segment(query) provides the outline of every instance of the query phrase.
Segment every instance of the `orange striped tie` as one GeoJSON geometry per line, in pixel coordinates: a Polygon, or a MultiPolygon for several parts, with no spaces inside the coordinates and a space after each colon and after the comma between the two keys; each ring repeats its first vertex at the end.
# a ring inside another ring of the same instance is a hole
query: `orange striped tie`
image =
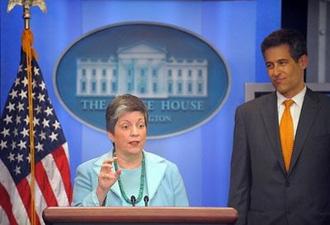
{"type": "Polygon", "coordinates": [[[294,130],[292,117],[290,112],[290,108],[294,101],[290,99],[285,101],[281,104],[285,104],[285,108],[280,122],[280,135],[282,151],[286,169],[288,172],[289,168],[293,149],[294,139],[294,130]]]}

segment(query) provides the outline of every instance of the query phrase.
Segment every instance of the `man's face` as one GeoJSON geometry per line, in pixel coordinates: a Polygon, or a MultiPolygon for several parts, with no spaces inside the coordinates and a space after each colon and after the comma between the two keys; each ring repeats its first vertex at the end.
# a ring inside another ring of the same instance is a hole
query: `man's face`
{"type": "Polygon", "coordinates": [[[304,70],[307,66],[308,62],[308,59],[306,55],[300,57],[297,62],[292,58],[290,54],[288,45],[279,45],[281,46],[271,47],[265,51],[264,56],[266,66],[268,74],[271,80],[273,85],[276,89],[279,92],[286,97],[290,98],[294,96],[300,92],[304,87],[304,70]]]}

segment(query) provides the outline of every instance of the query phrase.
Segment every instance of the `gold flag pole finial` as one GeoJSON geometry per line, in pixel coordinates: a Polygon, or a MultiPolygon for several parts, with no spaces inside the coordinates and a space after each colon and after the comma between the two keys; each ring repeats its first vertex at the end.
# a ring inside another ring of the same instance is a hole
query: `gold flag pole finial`
{"type": "Polygon", "coordinates": [[[16,5],[20,5],[23,6],[23,13],[24,23],[24,27],[26,30],[30,28],[30,7],[34,6],[38,6],[41,10],[41,11],[45,13],[47,10],[47,8],[44,0],[10,0],[8,1],[7,12],[10,12],[16,5]]]}

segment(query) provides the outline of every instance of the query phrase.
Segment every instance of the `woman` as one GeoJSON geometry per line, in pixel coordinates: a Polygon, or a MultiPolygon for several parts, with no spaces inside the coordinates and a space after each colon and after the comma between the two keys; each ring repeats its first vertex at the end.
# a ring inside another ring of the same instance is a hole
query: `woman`
{"type": "Polygon", "coordinates": [[[73,206],[133,206],[188,206],[188,201],[183,181],[176,165],[163,158],[152,153],[147,152],[143,149],[147,135],[147,128],[148,116],[147,109],[143,102],[135,96],[126,94],[116,97],[107,108],[106,113],[106,125],[109,137],[113,144],[113,150],[97,158],[88,161],[78,166],[74,185],[73,196],[73,206]]]}

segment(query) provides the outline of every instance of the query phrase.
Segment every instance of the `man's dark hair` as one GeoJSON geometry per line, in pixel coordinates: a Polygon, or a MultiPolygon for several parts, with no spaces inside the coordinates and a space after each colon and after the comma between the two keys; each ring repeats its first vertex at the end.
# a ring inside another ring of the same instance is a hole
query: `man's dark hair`
{"type": "Polygon", "coordinates": [[[307,49],[305,37],[299,32],[297,30],[287,29],[282,29],[275,31],[268,35],[263,41],[261,45],[261,48],[263,56],[265,56],[265,51],[268,49],[273,47],[277,47],[281,45],[288,45],[291,57],[297,62],[299,58],[303,55],[307,55],[307,49]]]}

